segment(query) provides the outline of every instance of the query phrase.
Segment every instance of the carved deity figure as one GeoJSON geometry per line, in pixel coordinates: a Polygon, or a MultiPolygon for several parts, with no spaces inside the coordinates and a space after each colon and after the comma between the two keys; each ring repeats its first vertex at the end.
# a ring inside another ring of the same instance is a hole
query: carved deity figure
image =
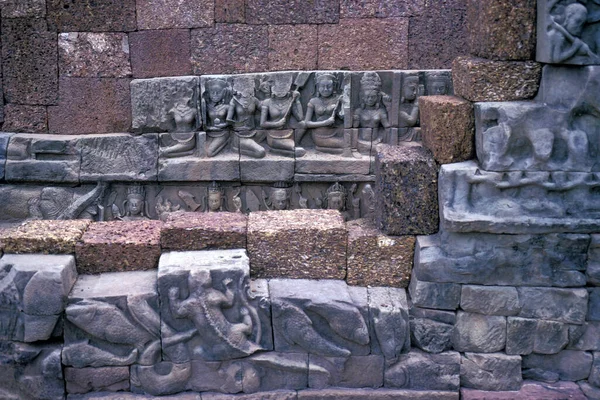
{"type": "Polygon", "coordinates": [[[448,76],[442,73],[436,72],[431,72],[426,76],[427,84],[427,95],[448,95],[450,92],[450,80],[448,76]]]}
{"type": "Polygon", "coordinates": [[[122,204],[123,213],[121,213],[119,208],[115,205],[112,206],[113,212],[113,216],[118,219],[126,221],[131,221],[149,219],[148,205],[145,199],[145,190],[142,185],[137,184],[128,187],[127,190],[126,200],[122,204]]]}
{"type": "Polygon", "coordinates": [[[243,76],[235,77],[234,84],[234,93],[229,105],[226,121],[232,125],[234,130],[233,145],[234,150],[253,158],[261,158],[265,157],[266,153],[265,149],[257,143],[264,139],[258,136],[256,131],[255,114],[260,106],[260,102],[255,96],[255,83],[253,77],[243,76]]]}
{"type": "Polygon", "coordinates": [[[279,182],[274,185],[270,192],[268,196],[263,189],[263,196],[266,208],[269,210],[287,210],[290,206],[291,188],[284,182],[279,182]]]}
{"type": "Polygon", "coordinates": [[[379,131],[382,128],[388,129],[391,125],[388,119],[387,111],[383,103],[382,84],[380,76],[375,72],[365,72],[360,81],[361,88],[360,92],[361,96],[361,106],[354,111],[353,124],[353,128],[363,128],[358,130],[358,138],[352,140],[357,140],[357,148],[360,153],[369,155],[375,150],[377,145],[383,141],[383,132],[379,131]]]}
{"type": "Polygon", "coordinates": [[[207,207],[206,212],[218,212],[223,211],[224,207],[223,205],[224,201],[224,193],[223,189],[214,181],[208,188],[207,207]]]}
{"type": "MultiPolygon", "coordinates": [[[[412,141],[420,141],[420,132],[417,128],[419,124],[419,112],[418,99],[420,92],[419,77],[416,75],[409,75],[404,77],[403,81],[401,101],[399,109],[400,120],[399,124],[400,130],[400,135],[399,140],[407,142],[412,141]]],[[[437,86],[438,90],[442,90],[442,86],[437,86]]]]}
{"type": "Polygon", "coordinates": [[[28,200],[29,217],[32,219],[53,219],[57,220],[78,219],[103,219],[102,210],[98,207],[98,203],[108,186],[107,182],[98,182],[97,186],[89,192],[75,199],[73,193],[70,189],[58,187],[47,187],[42,190],[39,197],[28,200]]]}
{"type": "Polygon", "coordinates": [[[208,157],[214,157],[224,149],[228,143],[229,139],[227,116],[232,95],[232,90],[228,82],[223,79],[212,79],[206,83],[207,93],[202,100],[203,115],[205,120],[207,136],[211,139],[208,144],[206,151],[208,157]]]}
{"type": "Polygon", "coordinates": [[[195,132],[198,118],[196,108],[192,105],[193,93],[187,93],[186,95],[176,100],[172,108],[168,110],[167,115],[174,121],[174,130],[170,134],[171,139],[176,143],[160,149],[160,154],[165,157],[178,157],[192,154],[196,145],[195,136],[195,132]]]}
{"type": "Polygon", "coordinates": [[[587,44],[581,38],[586,23],[588,18],[588,10],[582,3],[572,3],[564,8],[564,20],[560,23],[550,16],[550,25],[548,28],[548,35],[551,48],[551,61],[559,63],[567,61],[574,62],[582,61],[583,62],[600,62],[600,56],[594,53],[587,44]]]}
{"type": "Polygon", "coordinates": [[[317,206],[331,210],[337,210],[341,212],[345,220],[349,220],[360,216],[360,198],[354,196],[357,189],[357,185],[353,184],[349,192],[344,186],[337,182],[336,182],[327,189],[324,199],[317,199],[317,206]],[[352,206],[351,212],[347,212],[347,206],[349,199],[352,206]]]}

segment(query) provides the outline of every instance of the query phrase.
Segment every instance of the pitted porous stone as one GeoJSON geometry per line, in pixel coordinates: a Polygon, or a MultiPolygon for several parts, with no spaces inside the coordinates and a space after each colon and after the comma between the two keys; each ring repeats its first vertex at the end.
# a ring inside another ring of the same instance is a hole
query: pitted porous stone
{"type": "Polygon", "coordinates": [[[395,364],[386,367],[385,376],[385,387],[392,388],[400,388],[418,390],[435,390],[458,391],[460,384],[460,367],[461,357],[458,352],[448,352],[434,355],[421,352],[417,350],[412,350],[411,352],[401,355],[395,364]]]}
{"type": "Polygon", "coordinates": [[[478,58],[464,57],[460,56],[453,61],[452,71],[454,90],[455,94],[472,102],[483,101],[506,101],[523,100],[533,98],[538,91],[541,74],[541,65],[532,61],[495,61],[478,58]]]}
{"type": "Polygon", "coordinates": [[[139,30],[156,29],[183,28],[198,28],[209,27],[213,25],[214,17],[214,0],[194,0],[176,3],[166,0],[136,0],[137,22],[139,30]]]}
{"type": "Polygon", "coordinates": [[[26,222],[19,226],[2,232],[0,240],[4,243],[4,252],[17,254],[30,253],[55,254],[70,254],[75,252],[75,246],[91,222],[86,220],[37,220],[26,222]]]}
{"type": "Polygon", "coordinates": [[[592,366],[593,358],[591,354],[587,352],[571,350],[565,350],[553,355],[544,355],[532,354],[523,357],[523,369],[533,380],[543,380],[549,374],[554,375],[556,380],[577,381],[587,379],[589,375],[592,366]]]}
{"type": "Polygon", "coordinates": [[[489,354],[466,353],[462,356],[461,363],[461,387],[477,389],[487,391],[515,391],[520,389],[522,384],[521,367],[521,356],[509,356],[501,353],[489,354]]]}
{"type": "Polygon", "coordinates": [[[317,36],[317,25],[307,25],[275,25],[269,26],[269,67],[271,71],[282,70],[312,70],[317,68],[317,58],[318,47],[314,44],[318,43],[317,36]]]}
{"type": "Polygon", "coordinates": [[[371,388],[378,388],[383,386],[384,357],[380,355],[356,356],[351,356],[346,358],[340,357],[325,357],[317,355],[309,354],[309,376],[308,387],[315,389],[322,389],[330,387],[371,388]]]}
{"type": "Polygon", "coordinates": [[[129,34],[129,44],[132,70],[134,78],[149,78],[165,76],[191,75],[190,48],[190,32],[186,29],[162,29],[160,30],[153,30],[133,32],[129,34]]]}
{"type": "Polygon", "coordinates": [[[347,222],[348,236],[348,253],[346,282],[351,285],[368,286],[408,287],[413,261],[415,236],[388,236],[383,234],[376,229],[372,222],[364,219],[347,222]]]}
{"type": "Polygon", "coordinates": [[[307,210],[300,210],[250,213],[248,221],[248,251],[251,262],[253,277],[270,278],[275,277],[326,279],[343,279],[346,275],[346,261],[347,233],[341,212],[332,210],[307,210]]]}
{"type": "Polygon", "coordinates": [[[112,31],[121,32],[136,31],[136,11],[135,0],[124,0],[120,1],[108,0],[83,0],[75,2],[71,0],[46,0],[47,6],[49,26],[55,31],[64,32],[108,32],[112,31]]]}
{"type": "Polygon", "coordinates": [[[215,22],[220,23],[245,23],[245,0],[215,0],[215,22]]]}
{"type": "Polygon", "coordinates": [[[129,377],[130,379],[129,367],[112,367],[90,368],[71,368],[67,367],[64,371],[67,392],[70,394],[85,393],[95,391],[105,391],[114,392],[128,390],[130,386],[129,377]]]}
{"type": "Polygon", "coordinates": [[[368,296],[369,314],[370,324],[372,328],[372,353],[383,354],[386,359],[396,359],[402,353],[410,350],[410,327],[408,313],[408,303],[405,289],[381,287],[367,287],[368,296]]]}
{"type": "Polygon", "coordinates": [[[160,234],[162,221],[139,220],[137,221],[123,221],[101,222],[91,224],[76,247],[76,254],[78,269],[81,273],[94,273],[156,269],[161,252],[160,247],[160,234]]]}
{"type": "Polygon", "coordinates": [[[10,132],[33,133],[48,133],[48,123],[47,106],[36,106],[13,104],[6,104],[4,107],[4,123],[2,126],[3,129],[10,132]]]}
{"type": "Polygon", "coordinates": [[[43,18],[46,14],[46,0],[4,0],[0,7],[1,7],[3,18],[22,18],[26,17],[43,18]]]}
{"type": "Polygon", "coordinates": [[[311,390],[313,389],[298,391],[298,400],[334,400],[338,399],[351,400],[458,400],[460,395],[456,392],[438,391],[426,391],[394,389],[340,389],[332,388],[334,389],[311,390]]]}
{"type": "Polygon", "coordinates": [[[569,342],[567,349],[581,350],[586,351],[600,351],[600,321],[589,321],[582,325],[572,325],[568,326],[568,336],[569,342]]]}
{"type": "Polygon", "coordinates": [[[414,272],[413,272],[409,288],[409,292],[412,303],[417,306],[421,307],[445,310],[455,310],[459,307],[461,292],[461,285],[452,283],[439,283],[422,281],[418,280],[414,272]]]}
{"type": "Polygon", "coordinates": [[[575,383],[569,382],[546,383],[529,381],[525,381],[519,391],[487,391],[463,388],[460,392],[461,399],[466,400],[529,400],[533,399],[556,400],[562,400],[566,399],[575,400],[586,400],[586,397],[575,383]]]}
{"type": "Polygon", "coordinates": [[[342,0],[340,6],[340,18],[384,18],[421,15],[425,9],[425,1],[421,0],[414,1],[398,0],[394,1],[376,0],[359,1],[355,0],[342,0]]]}
{"type": "Polygon", "coordinates": [[[70,32],[68,33],[59,33],[58,38],[59,60],[59,68],[61,76],[80,77],[112,77],[116,78],[131,76],[131,67],[129,59],[129,49],[128,36],[123,33],[70,32]]]}
{"type": "Polygon", "coordinates": [[[464,352],[491,353],[498,352],[504,350],[506,344],[507,326],[506,318],[501,316],[489,316],[459,311],[457,315],[457,320],[453,334],[453,346],[457,351],[464,352]]]}
{"type": "Polygon", "coordinates": [[[306,2],[302,0],[246,0],[246,23],[251,24],[267,24],[271,25],[284,24],[334,24],[339,22],[339,3],[334,0],[325,0],[317,2],[306,2]]]}
{"type": "Polygon", "coordinates": [[[10,138],[14,134],[12,133],[0,132],[0,180],[4,179],[5,171],[5,164],[7,156],[7,150],[10,138]]]}
{"type": "Polygon", "coordinates": [[[519,298],[516,288],[512,287],[492,287],[463,285],[461,295],[461,309],[468,312],[488,315],[509,316],[518,314],[520,310],[519,298]]]}
{"type": "Polygon", "coordinates": [[[574,324],[583,324],[587,313],[588,301],[588,292],[584,289],[565,289],[533,287],[519,287],[517,290],[519,294],[519,300],[522,307],[518,316],[528,318],[536,318],[574,324]]]}

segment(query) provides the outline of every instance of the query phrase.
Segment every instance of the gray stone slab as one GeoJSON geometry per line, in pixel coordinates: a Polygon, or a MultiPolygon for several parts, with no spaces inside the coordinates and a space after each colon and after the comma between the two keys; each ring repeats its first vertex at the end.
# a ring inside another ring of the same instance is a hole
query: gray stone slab
{"type": "Polygon", "coordinates": [[[272,392],[262,392],[254,394],[243,394],[233,395],[220,393],[216,393],[206,392],[202,393],[202,400],[297,400],[297,393],[294,391],[274,391],[272,392]]]}
{"type": "Polygon", "coordinates": [[[268,154],[265,158],[259,159],[253,158],[243,155],[240,158],[240,173],[242,182],[265,182],[292,181],[294,177],[295,165],[295,158],[286,157],[273,154],[268,154]]]}
{"type": "Polygon", "coordinates": [[[357,356],[343,357],[325,357],[311,354],[309,357],[309,376],[308,387],[315,389],[323,389],[329,387],[370,388],[378,388],[383,386],[384,357],[380,355],[357,356]]]}
{"type": "Polygon", "coordinates": [[[463,400],[528,400],[533,399],[556,400],[570,399],[575,400],[585,400],[587,399],[576,383],[570,382],[547,383],[532,381],[524,381],[520,390],[516,391],[503,391],[499,392],[487,391],[483,391],[471,389],[461,389],[460,393],[463,400]]]}
{"type": "Polygon", "coordinates": [[[544,380],[543,378],[550,375],[556,375],[556,380],[577,381],[587,379],[589,375],[592,366],[593,358],[591,354],[586,352],[573,350],[563,350],[557,354],[551,355],[543,355],[533,354],[524,356],[522,367],[525,373],[527,370],[530,377],[537,380],[544,380]]]}
{"type": "Polygon", "coordinates": [[[566,347],[569,342],[570,328],[568,325],[559,322],[515,317],[509,317],[507,320],[507,330],[506,353],[513,355],[526,355],[534,352],[540,354],[553,354],[557,353],[566,347]]]}
{"type": "Polygon", "coordinates": [[[536,327],[536,334],[534,340],[533,352],[539,354],[555,354],[565,348],[569,341],[569,327],[565,324],[559,322],[539,320],[536,327]]]}
{"type": "Polygon", "coordinates": [[[421,307],[445,310],[456,310],[460,304],[461,286],[453,283],[441,283],[422,281],[417,279],[415,273],[413,273],[409,287],[409,292],[412,303],[417,306],[421,307]]]}
{"type": "Polygon", "coordinates": [[[408,353],[401,355],[395,363],[386,367],[384,380],[386,388],[400,388],[418,390],[436,390],[457,391],[460,386],[460,369],[461,357],[458,352],[448,352],[432,355],[417,350],[413,350],[408,353]]]}
{"type": "Polygon", "coordinates": [[[296,173],[294,176],[294,182],[333,182],[337,180],[341,182],[375,182],[375,175],[351,174],[310,174],[296,173]]]}
{"type": "MultiPolygon", "coordinates": [[[[116,393],[112,392],[92,392],[85,394],[69,394],[67,397],[68,400],[146,400],[154,398],[147,395],[124,392],[120,392],[116,393]]],[[[201,393],[196,393],[187,392],[173,395],[162,396],[160,400],[202,400],[201,393]]]]}
{"type": "Polygon", "coordinates": [[[590,236],[582,234],[514,235],[502,235],[475,233],[453,233],[443,232],[434,236],[418,236],[415,253],[414,273],[418,279],[432,282],[520,286],[550,286],[569,287],[586,285],[585,268],[590,236]]]}
{"type": "Polygon", "coordinates": [[[444,400],[458,400],[460,395],[456,392],[436,391],[403,390],[401,389],[343,389],[338,389],[306,390],[298,392],[298,400],[333,400],[337,399],[352,400],[444,400]]]}
{"type": "Polygon", "coordinates": [[[456,313],[451,311],[445,311],[423,308],[415,306],[410,304],[409,314],[411,318],[422,318],[429,319],[446,324],[454,325],[456,321],[456,313]]]}
{"type": "Polygon", "coordinates": [[[579,382],[578,383],[579,387],[583,393],[584,396],[586,396],[587,400],[596,400],[600,399],[600,389],[599,387],[593,386],[586,381],[581,381],[579,382]]]}
{"type": "Polygon", "coordinates": [[[590,374],[588,378],[588,382],[598,388],[600,388],[600,352],[594,352],[593,355],[594,359],[593,360],[592,368],[590,374]]]}
{"type": "Polygon", "coordinates": [[[95,391],[103,391],[114,392],[128,390],[130,386],[130,378],[129,367],[113,367],[91,368],[70,368],[66,367],[64,372],[66,384],[66,388],[68,393],[80,394],[95,391]]]}
{"type": "Polygon", "coordinates": [[[461,359],[461,387],[490,391],[511,391],[519,390],[522,384],[521,367],[521,356],[511,356],[500,353],[488,354],[465,353],[461,359]]]}
{"type": "Polygon", "coordinates": [[[296,159],[295,172],[303,174],[355,174],[368,175],[373,173],[370,171],[371,157],[363,155],[360,159],[350,157],[346,157],[318,152],[308,151],[307,154],[296,159]]]}
{"type": "Polygon", "coordinates": [[[106,273],[99,275],[81,275],[69,295],[69,302],[65,311],[66,316],[64,340],[65,346],[62,355],[63,364],[77,368],[113,366],[127,366],[135,363],[149,365],[156,363],[160,358],[161,339],[160,334],[161,321],[159,313],[156,279],[156,271],[133,271],[129,272],[106,273]]]}
{"type": "Polygon", "coordinates": [[[505,173],[482,171],[473,160],[462,163],[442,165],[439,177],[439,191],[441,226],[445,230],[453,232],[476,232],[524,234],[563,232],[576,233],[588,233],[600,230],[598,215],[596,193],[592,188],[599,184],[593,173],[577,172],[527,172],[517,171],[505,173]],[[510,192],[515,194],[509,196],[505,194],[510,192]]]}
{"type": "Polygon", "coordinates": [[[411,345],[429,353],[439,353],[452,349],[452,340],[454,329],[454,325],[441,322],[425,318],[411,317],[410,319],[411,335],[411,345]]]}
{"type": "Polygon", "coordinates": [[[506,318],[501,316],[489,316],[459,311],[457,315],[457,320],[453,334],[453,345],[454,349],[463,352],[492,353],[504,350],[506,342],[506,318]]]}
{"type": "Polygon", "coordinates": [[[368,293],[369,311],[370,319],[375,335],[372,340],[377,347],[378,351],[384,355],[386,359],[396,359],[401,353],[410,350],[410,327],[408,313],[408,304],[405,290],[398,288],[374,287],[368,287],[368,293]]]}
{"type": "Polygon", "coordinates": [[[528,318],[537,318],[575,324],[582,324],[585,320],[587,312],[588,294],[585,289],[532,288],[524,287],[517,288],[522,308],[518,316],[528,318]]]}
{"type": "Polygon", "coordinates": [[[590,351],[600,351],[600,321],[589,321],[581,325],[570,325],[568,328],[568,336],[569,342],[567,349],[590,351]]]}
{"type": "Polygon", "coordinates": [[[591,235],[591,241],[588,254],[586,274],[588,282],[593,286],[600,286],[600,235],[591,235]]]}
{"type": "Polygon", "coordinates": [[[591,321],[600,321],[600,288],[588,288],[589,298],[588,312],[586,320],[591,321]]]}
{"type": "Polygon", "coordinates": [[[461,293],[461,309],[468,312],[488,315],[509,316],[518,314],[520,310],[519,298],[516,288],[512,287],[491,287],[467,285],[463,285],[461,293]]]}
{"type": "Polygon", "coordinates": [[[538,320],[515,317],[507,317],[507,324],[506,353],[510,355],[524,355],[532,353],[533,351],[535,340],[535,336],[538,320]]]}
{"type": "Polygon", "coordinates": [[[238,154],[231,152],[227,152],[212,158],[201,158],[193,156],[170,158],[160,158],[158,162],[158,180],[163,182],[202,181],[209,181],[213,180],[222,181],[240,181],[240,163],[238,154]]]}
{"type": "MultiPolygon", "coordinates": [[[[5,166],[7,155],[7,149],[10,137],[14,134],[12,133],[0,132],[0,180],[4,178],[5,170],[5,166]]],[[[0,111],[0,117],[2,114],[0,111]]]]}

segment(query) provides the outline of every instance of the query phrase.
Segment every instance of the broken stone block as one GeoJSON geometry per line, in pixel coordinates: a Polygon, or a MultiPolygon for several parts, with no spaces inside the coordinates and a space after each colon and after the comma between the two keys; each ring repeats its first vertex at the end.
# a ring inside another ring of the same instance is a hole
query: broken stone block
{"type": "Polygon", "coordinates": [[[414,271],[409,288],[409,292],[412,303],[417,306],[421,307],[445,310],[455,310],[459,307],[461,292],[461,285],[452,283],[436,283],[417,280],[414,271]]]}
{"type": "Polygon", "coordinates": [[[126,0],[115,2],[112,0],[85,0],[75,3],[70,0],[46,0],[49,25],[53,31],[66,32],[108,32],[112,31],[121,32],[136,31],[136,13],[135,0],[126,0]]]}
{"type": "Polygon", "coordinates": [[[520,389],[522,384],[521,367],[521,356],[509,356],[501,353],[489,354],[467,353],[462,356],[461,363],[461,387],[492,391],[515,391],[520,389]]]}
{"type": "Polygon", "coordinates": [[[464,352],[491,353],[498,352],[504,350],[506,344],[507,326],[506,318],[499,316],[489,316],[459,311],[457,315],[457,320],[453,334],[453,346],[457,351],[464,352]]]}
{"type": "Polygon", "coordinates": [[[61,344],[29,344],[7,341],[0,341],[0,380],[2,384],[2,397],[8,399],[35,399],[62,400],[66,397],[61,362],[61,344]]]}
{"type": "Polygon", "coordinates": [[[163,250],[178,251],[185,251],[211,249],[237,249],[246,247],[247,216],[239,213],[216,212],[212,213],[183,212],[185,213],[169,213],[161,231],[161,246],[163,250]]]}
{"type": "Polygon", "coordinates": [[[374,388],[378,388],[383,386],[384,359],[382,355],[352,356],[346,358],[340,357],[326,357],[310,354],[309,357],[309,376],[308,387],[316,389],[323,389],[329,387],[374,388]]]}
{"type": "MultiPolygon", "coordinates": [[[[586,381],[579,381],[578,383],[579,387],[583,393],[584,397],[586,395],[588,400],[596,400],[600,399],[600,388],[596,386],[593,386],[586,381]]],[[[582,400],[584,400],[583,397],[582,400]]]]}
{"type": "Polygon", "coordinates": [[[163,360],[178,363],[184,363],[190,360],[221,361],[248,356],[259,350],[269,349],[270,341],[270,326],[262,323],[269,320],[260,315],[269,311],[261,306],[269,292],[264,289],[255,291],[256,297],[251,298],[245,289],[249,282],[249,263],[245,250],[218,250],[195,252],[176,252],[166,253],[161,256],[159,266],[158,281],[161,304],[163,360]]]}
{"type": "Polygon", "coordinates": [[[113,392],[129,390],[130,384],[130,380],[129,367],[112,367],[90,368],[71,368],[67,367],[64,372],[67,392],[70,394],[78,394],[90,392],[102,391],[113,392]]]}
{"type": "Polygon", "coordinates": [[[346,261],[347,233],[341,213],[336,210],[306,210],[299,210],[250,213],[248,221],[248,252],[251,260],[253,277],[269,278],[276,277],[325,279],[343,279],[346,274],[346,261]]]}
{"type": "Polygon", "coordinates": [[[596,65],[575,68],[567,65],[545,65],[543,69],[539,92],[535,100],[544,103],[553,108],[563,112],[567,111],[573,122],[577,120],[576,127],[595,136],[594,126],[596,126],[598,118],[594,116],[596,111],[600,106],[600,102],[598,98],[595,94],[595,87],[599,81],[600,77],[600,66],[596,65]],[[578,105],[582,102],[586,102],[586,111],[580,112],[578,105]]]}
{"type": "Polygon", "coordinates": [[[443,352],[452,348],[452,338],[454,329],[454,325],[426,318],[412,317],[410,318],[411,336],[411,345],[426,352],[435,354],[443,352]]]}
{"type": "Polygon", "coordinates": [[[136,0],[136,11],[138,30],[181,28],[194,28],[209,27],[213,25],[214,17],[214,0],[196,0],[183,2],[175,6],[166,0],[136,0]]]}
{"type": "Polygon", "coordinates": [[[507,324],[506,353],[510,355],[524,355],[532,353],[536,337],[536,329],[538,320],[515,317],[507,317],[507,324]]]}
{"type": "Polygon", "coordinates": [[[600,322],[596,321],[590,321],[580,325],[572,325],[568,327],[568,349],[588,351],[600,351],[600,322]]]}
{"type": "Polygon", "coordinates": [[[122,271],[145,270],[156,268],[161,253],[160,246],[160,234],[162,222],[146,220],[122,221],[100,222],[91,224],[76,246],[76,254],[78,269],[81,273],[93,273],[122,271]]]}
{"type": "Polygon", "coordinates": [[[160,361],[161,338],[160,333],[161,323],[158,300],[156,271],[133,271],[129,272],[107,273],[99,275],[80,275],[70,294],[65,312],[66,316],[64,337],[65,343],[62,355],[62,361],[64,365],[77,368],[98,367],[113,367],[126,366],[134,364],[150,365],[160,361]]]}
{"type": "Polygon", "coordinates": [[[533,352],[539,354],[554,354],[565,348],[569,341],[569,327],[562,323],[554,321],[550,321],[538,320],[536,328],[536,334],[534,340],[533,352]]]}
{"type": "Polygon", "coordinates": [[[458,352],[449,352],[438,354],[429,354],[416,350],[412,351],[399,357],[397,362],[392,365],[387,366],[385,372],[385,388],[400,388],[418,390],[458,391],[460,384],[460,367],[461,357],[458,352]]]}
{"type": "Polygon", "coordinates": [[[293,158],[281,156],[269,153],[267,157],[260,159],[253,158],[245,155],[241,155],[239,161],[240,179],[244,182],[265,182],[292,181],[294,176],[295,166],[295,161],[293,158]]]}
{"type": "Polygon", "coordinates": [[[0,132],[0,179],[4,179],[5,171],[5,164],[7,156],[7,150],[10,138],[13,134],[11,133],[0,132]]]}
{"type": "Polygon", "coordinates": [[[311,174],[317,174],[321,173],[332,174],[355,174],[366,175],[370,173],[371,163],[371,157],[362,157],[361,159],[349,158],[310,150],[307,154],[296,159],[295,170],[296,173],[311,174]]]}
{"type": "Polygon", "coordinates": [[[388,146],[378,153],[376,159],[376,196],[375,217],[378,228],[388,235],[429,234],[435,233],[438,229],[437,167],[430,152],[420,147],[396,146],[388,146]]]}
{"type": "Polygon", "coordinates": [[[189,75],[191,74],[189,30],[185,29],[162,29],[160,30],[148,30],[129,33],[129,41],[131,64],[134,78],[151,78],[155,77],[189,75]]]}
{"type": "Polygon", "coordinates": [[[11,132],[28,133],[39,133],[43,134],[48,132],[48,123],[47,106],[37,106],[14,104],[6,104],[4,107],[4,123],[2,126],[3,130],[11,132]]]}
{"type": "Polygon", "coordinates": [[[247,363],[244,368],[244,374],[243,385],[244,391],[248,393],[279,390],[299,390],[308,387],[309,367],[309,363],[308,354],[295,354],[285,353],[269,352],[267,353],[256,354],[246,359],[247,363]],[[254,379],[254,377],[259,375],[260,379],[254,379]]]}
{"type": "Polygon", "coordinates": [[[4,245],[4,251],[8,253],[21,254],[28,253],[57,254],[70,254],[75,252],[75,246],[89,225],[91,221],[81,220],[35,220],[28,221],[17,227],[4,231],[1,239],[4,245]]]}
{"type": "Polygon", "coordinates": [[[467,312],[489,315],[507,316],[516,315],[520,312],[519,296],[515,287],[492,287],[464,285],[461,292],[461,309],[467,312]]]}
{"type": "Polygon", "coordinates": [[[346,281],[351,285],[372,286],[408,287],[413,260],[415,236],[387,236],[377,230],[370,220],[363,219],[347,222],[348,236],[348,252],[346,281]]]}
{"type": "Polygon", "coordinates": [[[402,353],[410,350],[410,327],[408,313],[408,303],[405,289],[379,287],[368,287],[368,298],[370,325],[374,331],[371,335],[372,339],[372,353],[383,354],[386,359],[396,359],[402,353]]]}
{"type": "Polygon", "coordinates": [[[455,96],[423,96],[418,99],[420,118],[421,132],[424,146],[432,152],[436,161],[440,164],[465,161],[474,158],[474,126],[473,107],[470,102],[455,96]]]}
{"type": "Polygon", "coordinates": [[[579,400],[586,400],[586,398],[575,383],[569,382],[546,383],[529,381],[525,381],[519,391],[503,391],[497,392],[463,388],[460,390],[461,399],[468,400],[528,400],[533,399],[556,400],[568,399],[579,400]]]}
{"type": "Polygon", "coordinates": [[[588,378],[592,366],[593,358],[591,354],[583,351],[568,350],[564,350],[556,354],[548,355],[529,354],[523,357],[523,369],[528,375],[530,379],[546,381],[546,377],[554,375],[554,381],[558,380],[575,381],[583,380],[588,378]]]}
{"type": "Polygon", "coordinates": [[[480,0],[469,0],[467,4],[467,25],[470,49],[472,55],[493,60],[534,60],[536,40],[535,29],[536,15],[535,8],[536,4],[535,0],[501,1],[491,3],[480,0]]]}
{"type": "Polygon", "coordinates": [[[522,306],[521,310],[518,316],[526,318],[536,318],[574,324],[580,324],[584,323],[587,312],[588,294],[585,289],[565,289],[549,288],[519,287],[517,290],[519,294],[519,300],[522,306]]]}
{"type": "Polygon", "coordinates": [[[270,70],[275,71],[280,70],[312,70],[317,69],[317,56],[318,48],[314,43],[318,43],[317,36],[317,25],[301,24],[295,24],[291,25],[273,25],[269,26],[269,62],[270,70]]]}
{"type": "Polygon", "coordinates": [[[461,56],[454,60],[452,66],[453,85],[455,94],[472,102],[487,101],[510,101],[530,99],[535,96],[538,90],[541,74],[541,64],[531,61],[497,61],[461,56]]]}
{"type": "Polygon", "coordinates": [[[353,389],[333,388],[331,389],[325,389],[315,390],[311,389],[298,392],[298,400],[333,400],[337,399],[352,400],[445,400],[458,400],[458,392],[434,391],[424,391],[396,389],[353,389]]]}

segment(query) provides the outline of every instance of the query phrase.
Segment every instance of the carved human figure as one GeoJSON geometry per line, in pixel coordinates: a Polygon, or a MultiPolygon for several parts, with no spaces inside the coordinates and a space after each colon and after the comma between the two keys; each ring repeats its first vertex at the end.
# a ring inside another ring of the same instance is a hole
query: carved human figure
{"type": "MultiPolygon", "coordinates": [[[[410,141],[420,141],[420,131],[416,128],[419,124],[419,114],[418,97],[420,93],[419,77],[416,75],[409,75],[404,77],[402,88],[402,93],[399,111],[400,119],[399,123],[400,131],[400,135],[399,140],[407,142],[410,141]]],[[[443,90],[443,86],[436,86],[439,91],[443,90]]]]}
{"type": "MultiPolygon", "coordinates": [[[[305,118],[305,127],[310,130],[316,151],[333,154],[340,154],[345,157],[352,157],[351,150],[352,146],[350,133],[345,131],[342,124],[344,117],[342,105],[342,96],[336,92],[337,81],[334,75],[326,72],[322,72],[315,75],[316,89],[316,95],[309,101],[305,118]]],[[[298,142],[302,139],[299,137],[298,142]]]]}
{"type": "Polygon", "coordinates": [[[291,190],[285,182],[279,182],[274,185],[270,192],[268,196],[263,189],[263,197],[265,200],[265,205],[268,210],[286,210],[290,207],[290,202],[291,190]]]}
{"type": "Polygon", "coordinates": [[[358,138],[352,140],[357,142],[357,148],[360,153],[365,154],[371,154],[376,151],[376,146],[382,142],[383,138],[383,133],[380,128],[389,128],[391,125],[388,119],[387,111],[383,102],[383,96],[381,90],[382,84],[380,76],[375,72],[365,72],[360,81],[361,88],[360,92],[361,96],[361,106],[354,111],[353,120],[353,128],[368,128],[358,130],[358,138]]]}
{"type": "Polygon", "coordinates": [[[350,196],[347,189],[340,183],[336,182],[327,189],[324,199],[317,199],[317,206],[331,210],[337,210],[341,212],[345,220],[349,220],[355,218],[358,209],[358,214],[360,214],[360,198],[356,198],[352,195],[356,192],[357,185],[353,184],[350,191],[350,196]],[[351,197],[352,209],[351,213],[347,211],[347,204],[349,197],[351,197]]]}
{"type": "Polygon", "coordinates": [[[35,197],[28,200],[28,205],[29,217],[32,219],[54,219],[58,220],[75,219],[92,219],[103,220],[102,209],[97,205],[109,184],[105,182],[98,182],[95,188],[89,192],[75,199],[73,193],[70,189],[58,187],[47,187],[41,190],[39,197],[35,197]]]}
{"type": "Polygon", "coordinates": [[[550,18],[550,23],[548,35],[551,49],[551,62],[559,62],[570,61],[575,62],[579,61],[586,62],[600,62],[600,57],[592,51],[588,45],[581,38],[588,16],[587,8],[582,3],[572,3],[564,8],[564,20],[561,24],[550,18]]]}
{"type": "Polygon", "coordinates": [[[120,220],[129,221],[149,219],[149,215],[147,203],[145,200],[145,189],[140,185],[132,185],[127,188],[126,200],[122,204],[123,213],[122,214],[117,206],[113,204],[113,216],[120,220]]]}
{"type": "Polygon", "coordinates": [[[222,188],[214,181],[208,188],[207,212],[218,212],[223,211],[224,193],[222,188]]]}
{"type": "Polygon", "coordinates": [[[430,72],[427,76],[427,95],[448,95],[450,91],[450,80],[448,76],[442,73],[438,72],[430,72]]]}
{"type": "Polygon", "coordinates": [[[510,167],[513,163],[513,159],[508,153],[510,139],[512,132],[511,128],[507,121],[506,115],[501,115],[499,110],[495,109],[484,110],[481,116],[483,122],[490,127],[485,132],[485,140],[482,145],[484,154],[488,154],[490,160],[499,163],[506,168],[510,167]]]}
{"type": "Polygon", "coordinates": [[[257,136],[255,121],[255,113],[260,106],[260,102],[255,96],[255,83],[252,77],[243,76],[235,77],[234,84],[234,91],[232,99],[229,104],[226,121],[232,125],[234,130],[233,147],[235,151],[239,151],[242,155],[246,155],[255,158],[262,158],[267,154],[263,147],[258,144],[263,138],[257,136]]]}
{"type": "Polygon", "coordinates": [[[174,130],[170,135],[175,144],[160,149],[160,154],[165,157],[178,157],[192,154],[196,144],[195,139],[195,134],[197,119],[197,110],[191,104],[194,95],[188,95],[178,99],[174,104],[172,108],[167,111],[168,117],[172,118],[175,126],[174,130]]]}
{"type": "Polygon", "coordinates": [[[217,78],[211,80],[206,83],[207,92],[202,100],[202,107],[205,120],[207,136],[211,139],[207,145],[206,153],[208,157],[214,157],[225,148],[229,140],[227,116],[232,95],[232,90],[229,84],[226,80],[217,78]]]}

